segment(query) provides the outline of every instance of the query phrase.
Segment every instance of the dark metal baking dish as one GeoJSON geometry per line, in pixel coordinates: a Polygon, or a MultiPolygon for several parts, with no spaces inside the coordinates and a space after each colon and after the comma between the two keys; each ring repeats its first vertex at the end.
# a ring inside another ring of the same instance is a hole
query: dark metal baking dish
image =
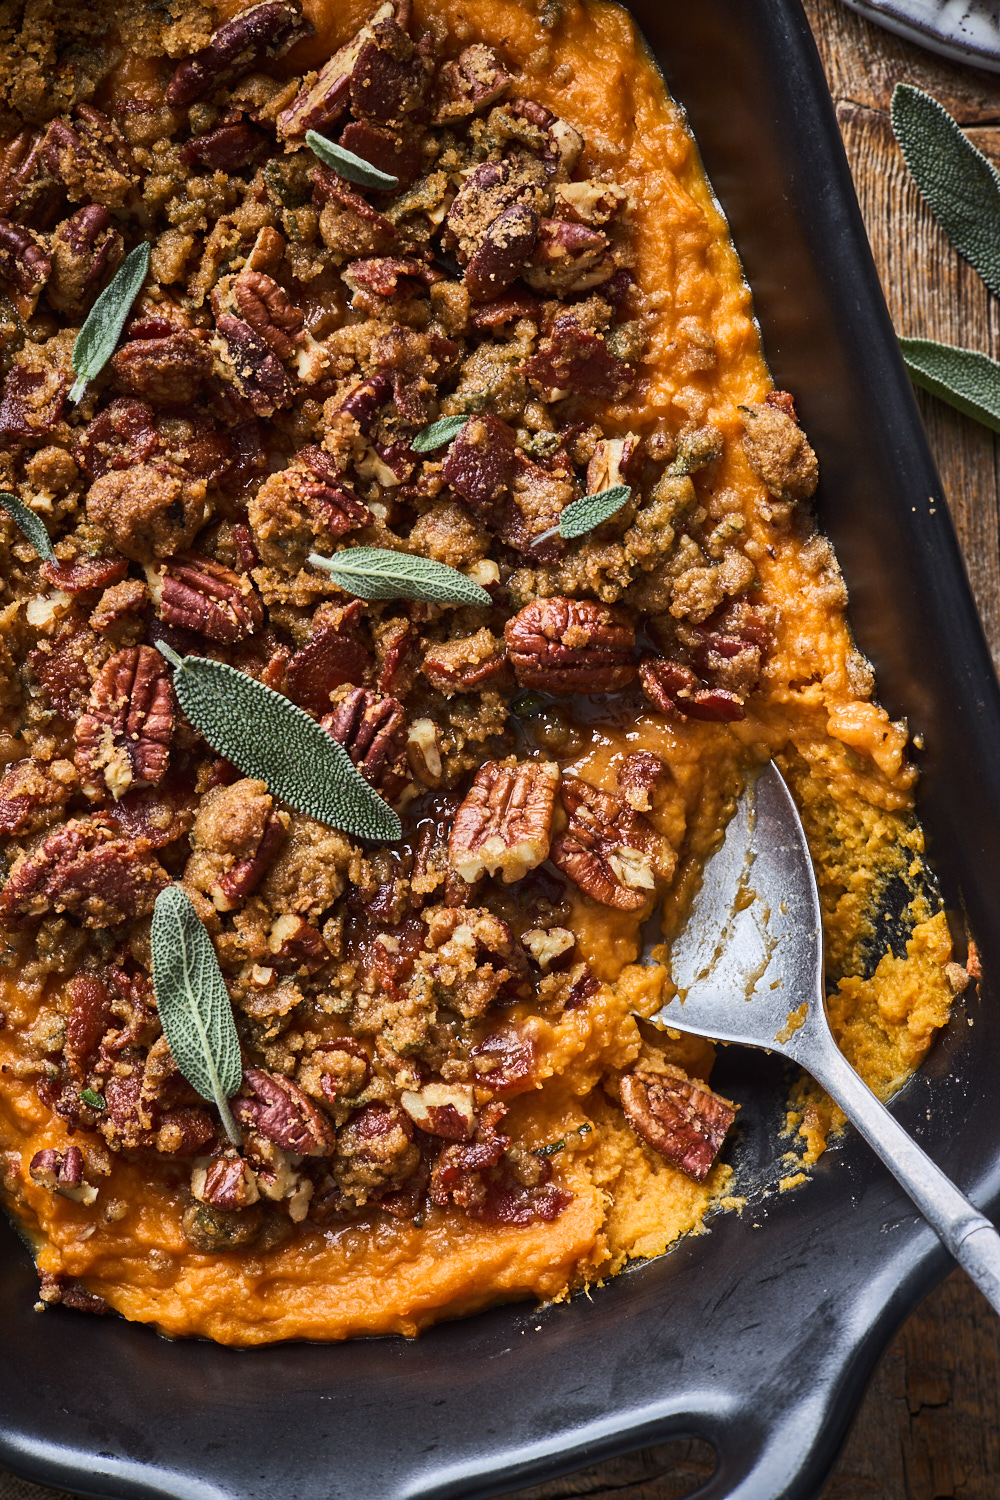
{"type": "MultiPolygon", "coordinates": [[[[819,1491],[876,1359],[899,1323],[948,1266],[946,1254],[869,1151],[852,1137],[821,1160],[810,1188],[769,1198],[748,1214],[718,1216],[711,1230],[585,1297],[542,1311],[520,1304],[438,1327],[414,1342],[389,1339],[235,1352],[200,1342],[167,1342],[145,1328],[59,1310],[33,1315],[34,1275],[14,1233],[1,1226],[0,1294],[6,1352],[0,1367],[0,1462],[24,1475],[96,1496],[390,1500],[488,1496],[675,1433],[699,1433],[716,1445],[720,1463],[701,1500],[803,1500],[819,1491]]],[[[1000,1120],[994,1104],[1000,1013],[988,976],[1000,972],[1000,908],[995,881],[1000,845],[1000,694],[874,270],[819,60],[798,0],[635,0],[634,11],[689,117],[747,270],[777,384],[792,389],[823,466],[822,517],[844,565],[858,642],[876,663],[883,700],[924,735],[920,808],[949,907],[966,906],[988,975],[971,1030],[962,1008],[897,1106],[900,1117],[980,1206],[1000,1200],[1000,1120]]],[[[744,1103],[741,1152],[764,1167],[772,1155],[781,1084],[765,1058],[728,1052],[723,1069],[744,1103]]]]}

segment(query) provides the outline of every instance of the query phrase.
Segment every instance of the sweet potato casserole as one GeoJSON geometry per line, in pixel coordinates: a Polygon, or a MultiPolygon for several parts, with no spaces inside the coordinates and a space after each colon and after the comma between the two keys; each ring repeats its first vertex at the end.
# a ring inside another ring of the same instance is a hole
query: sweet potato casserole
{"type": "MultiPolygon", "coordinates": [[[[0,123],[1,490],[0,701],[0,934],[3,948],[0,1115],[6,1197],[37,1254],[42,1299],[238,1344],[417,1329],[506,1297],[561,1297],[671,1243],[739,1189],[721,1150],[737,1111],[710,1086],[711,1045],[651,1028],[667,969],[638,962],[641,928],[657,907],[675,931],[747,770],[775,755],[801,806],[824,902],[832,1022],[847,1056],[884,1096],[917,1065],[962,983],[914,819],[906,730],[873,701],[872,670],[851,643],[838,564],[807,510],[819,469],[789,393],[773,391],[737,258],[685,124],[621,8],[595,0],[420,0],[134,4],[6,9],[0,123]],[[239,1035],[236,1085],[219,1108],[193,1086],[160,1022],[153,908],[165,890],[182,891],[212,944],[239,1035]],[[364,839],[253,767],[322,781],[321,766],[232,702],[221,738],[186,707],[181,682],[224,662],[276,717],[344,747],[346,775],[402,825],[399,839],[364,839]],[[79,334],[96,328],[95,301],[138,247],[149,266],[107,359],[81,374],[79,334]],[[399,584],[401,560],[454,581],[452,601],[399,584]],[[898,917],[888,939],[873,914],[890,895],[898,917]]],[[[839,1122],[829,1101],[805,1089],[787,1119],[787,1181],[798,1180],[839,1122]]]]}

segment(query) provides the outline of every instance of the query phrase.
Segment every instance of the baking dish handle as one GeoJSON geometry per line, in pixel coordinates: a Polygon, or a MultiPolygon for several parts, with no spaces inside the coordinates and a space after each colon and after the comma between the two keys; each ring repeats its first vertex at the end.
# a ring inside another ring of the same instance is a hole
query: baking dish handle
{"type": "Polygon", "coordinates": [[[811,1500],[826,1477],[826,1467],[817,1467],[815,1432],[809,1432],[800,1411],[794,1435],[788,1433],[776,1412],[771,1411],[769,1422],[760,1413],[735,1412],[731,1420],[709,1432],[702,1429],[702,1435],[711,1441],[717,1456],[717,1467],[708,1481],[689,1496],[687,1500],[811,1500]]]}

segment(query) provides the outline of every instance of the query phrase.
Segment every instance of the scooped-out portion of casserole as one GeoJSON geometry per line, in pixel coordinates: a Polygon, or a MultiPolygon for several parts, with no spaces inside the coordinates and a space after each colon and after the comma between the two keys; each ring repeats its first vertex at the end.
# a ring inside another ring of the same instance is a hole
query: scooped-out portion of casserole
{"type": "MultiPolygon", "coordinates": [[[[825,911],[831,1017],[844,1052],[884,1097],[918,1064],[963,983],[914,821],[906,729],[874,702],[872,671],[852,643],[839,567],[807,509],[819,469],[790,393],[773,390],[741,268],[686,125],[622,8],[590,0],[267,0],[255,5],[57,4],[3,17],[0,147],[0,761],[0,1131],[6,1199],[38,1257],[42,1300],[238,1344],[404,1332],[508,1298],[560,1298],[665,1248],[739,1193],[730,1157],[739,1115],[711,1085],[712,1046],[650,1027],[667,971],[639,962],[641,928],[659,906],[674,932],[749,770],[774,756],[795,791],[812,847],[825,911]],[[239,1040],[224,1067],[210,1035],[180,1047],[167,1016],[214,974],[216,1020],[239,1040]],[[171,902],[212,960],[193,975],[163,914],[171,902]],[[224,1078],[218,1104],[190,1060],[192,1046],[224,1078]]],[[[840,1120],[824,1097],[805,1089],[786,1122],[787,1181],[805,1173],[840,1120]]]]}

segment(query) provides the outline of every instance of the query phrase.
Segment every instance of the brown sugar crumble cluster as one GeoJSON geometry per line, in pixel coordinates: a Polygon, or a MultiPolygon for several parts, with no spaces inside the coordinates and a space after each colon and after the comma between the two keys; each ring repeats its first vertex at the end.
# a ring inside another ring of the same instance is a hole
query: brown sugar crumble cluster
{"type": "MultiPolygon", "coordinates": [[[[723,436],[710,426],[639,436],[615,425],[610,408],[640,381],[645,327],[631,272],[628,194],[578,171],[586,143],[573,126],[514,90],[511,71],[493,48],[413,27],[406,0],[388,0],[319,71],[294,75],[284,57],[310,29],[293,0],[265,0],[210,31],[196,14],[143,40],[160,82],[112,118],[94,103],[104,79],[85,65],[41,100],[27,63],[6,81],[0,171],[0,481],[47,525],[57,561],[42,562],[9,518],[0,516],[0,709],[13,744],[0,788],[0,926],[10,970],[61,981],[61,1002],[43,1009],[31,1035],[39,1097],[75,1131],[79,1145],[36,1155],[30,1177],[55,1193],[89,1202],[110,1151],[157,1163],[164,1183],[189,1187],[185,1232],[198,1251],[276,1244],[305,1221],[321,1226],[383,1213],[420,1222],[431,1205],[504,1226],[556,1219],[569,1201],[548,1159],[503,1131],[509,1098],[532,1085],[533,1045],[511,1018],[527,1008],[549,1016],[586,1004],[600,983],[574,950],[573,901],[647,914],[671,882],[678,855],[649,818],[669,770],[652,752],[627,756],[614,794],[569,771],[595,715],[739,722],[772,643],[772,625],[737,518],[710,519],[694,478],[720,458],[723,436]],[[362,844],[291,809],[215,754],[179,711],[161,642],[178,653],[214,657],[263,682],[313,715],[403,819],[403,839],[389,848],[362,844]],[[180,882],[213,940],[234,1007],[244,1060],[238,1151],[177,1068],[159,1024],[150,974],[150,914],[159,891],[180,882]],[[350,598],[308,559],[358,545],[414,553],[460,570],[490,593],[490,607],[350,598]],[[72,348],[83,319],[129,249],[149,242],[151,269],[110,362],[73,406],[72,348]],[[622,484],[632,496],[613,517],[574,541],[560,536],[559,515],[572,500],[622,484]],[[348,182],[307,147],[312,129],[399,181],[387,191],[348,182]],[[455,438],[426,453],[413,440],[440,417],[468,418],[455,438]]],[[[710,1170],[735,1110],[677,1067],[644,1065],[613,1081],[615,1102],[648,1145],[700,1181],[710,1170]]],[[[816,461],[785,392],[744,409],[745,449],[777,528],[816,486],[816,461]]],[[[88,1293],[51,1284],[42,1295],[81,1306],[88,1293]]]]}

